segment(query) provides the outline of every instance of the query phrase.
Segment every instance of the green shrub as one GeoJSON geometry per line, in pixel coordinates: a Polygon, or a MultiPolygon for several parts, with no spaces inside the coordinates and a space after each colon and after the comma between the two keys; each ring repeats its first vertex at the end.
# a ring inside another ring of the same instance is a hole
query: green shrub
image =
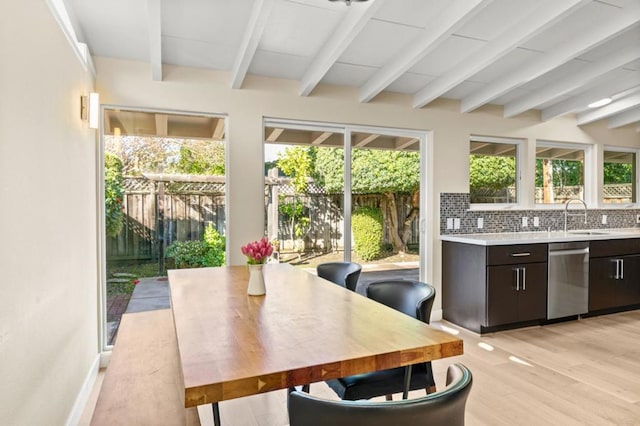
{"type": "Polygon", "coordinates": [[[122,229],[124,214],[123,200],[124,196],[122,171],[123,167],[122,162],[117,156],[109,152],[105,152],[104,160],[105,184],[105,227],[107,236],[114,237],[118,235],[122,229]]]}
{"type": "Polygon", "coordinates": [[[165,253],[165,257],[174,261],[175,267],[179,269],[204,267],[221,266],[225,264],[225,238],[219,234],[211,223],[206,227],[203,240],[191,241],[177,241],[168,246],[165,253]]]}
{"type": "Polygon", "coordinates": [[[209,223],[205,230],[204,237],[204,241],[209,248],[206,262],[207,266],[223,266],[225,263],[225,252],[226,242],[224,237],[214,228],[213,224],[209,223]]]}
{"type": "Polygon", "coordinates": [[[209,266],[206,264],[209,253],[209,246],[203,241],[176,241],[166,248],[165,257],[168,258],[173,259],[176,268],[195,268],[209,266]]]}
{"type": "Polygon", "coordinates": [[[380,256],[382,251],[383,227],[383,219],[380,209],[371,207],[360,207],[355,210],[352,216],[352,227],[354,242],[354,247],[355,251],[362,260],[367,261],[372,260],[380,256]]]}

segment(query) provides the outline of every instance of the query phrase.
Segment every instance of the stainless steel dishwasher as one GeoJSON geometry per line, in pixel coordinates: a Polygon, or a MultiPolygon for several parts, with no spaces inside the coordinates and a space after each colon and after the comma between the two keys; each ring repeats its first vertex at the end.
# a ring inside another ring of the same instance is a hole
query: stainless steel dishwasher
{"type": "Polygon", "coordinates": [[[555,319],[582,314],[588,311],[589,242],[569,242],[567,243],[549,243],[548,263],[548,288],[547,319],[555,319]]]}

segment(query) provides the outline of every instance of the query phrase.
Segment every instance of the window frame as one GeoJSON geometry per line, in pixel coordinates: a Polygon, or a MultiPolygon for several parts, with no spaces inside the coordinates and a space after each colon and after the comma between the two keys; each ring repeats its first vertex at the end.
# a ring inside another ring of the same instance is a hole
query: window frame
{"type": "Polygon", "coordinates": [[[503,144],[511,144],[515,146],[516,152],[516,178],[515,182],[516,186],[516,196],[517,202],[513,203],[469,203],[469,210],[487,211],[488,210],[502,210],[523,209],[525,204],[523,199],[524,195],[522,177],[524,154],[524,148],[526,139],[472,135],[469,138],[469,144],[468,163],[469,167],[467,177],[469,192],[471,192],[470,179],[470,155],[471,157],[470,144],[473,142],[481,142],[503,144]]]}
{"type": "Polygon", "coordinates": [[[599,208],[608,209],[638,208],[640,204],[640,149],[638,148],[625,147],[609,145],[604,145],[602,148],[602,154],[599,166],[598,197],[597,195],[599,208]],[[635,202],[627,203],[604,203],[604,151],[613,152],[630,153],[635,154],[635,183],[635,202]]]}
{"type": "Polygon", "coordinates": [[[535,199],[535,193],[536,189],[535,182],[535,165],[538,158],[537,153],[537,149],[541,147],[580,150],[584,150],[583,171],[583,200],[591,209],[600,204],[596,202],[596,194],[597,186],[595,183],[596,171],[595,173],[594,150],[594,144],[590,144],[574,142],[563,142],[548,140],[536,140],[533,155],[533,160],[531,165],[533,168],[533,180],[532,184],[533,190],[532,196],[533,198],[532,202],[535,209],[539,210],[552,209],[560,209],[564,208],[565,203],[537,203],[535,199]]]}

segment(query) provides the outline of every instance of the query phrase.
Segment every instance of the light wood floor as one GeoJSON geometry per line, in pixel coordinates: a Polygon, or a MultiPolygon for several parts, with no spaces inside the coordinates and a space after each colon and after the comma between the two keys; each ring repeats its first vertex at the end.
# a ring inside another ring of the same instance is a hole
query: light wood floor
{"type": "MultiPolygon", "coordinates": [[[[538,327],[502,332],[480,337],[445,322],[434,322],[432,326],[458,334],[465,342],[465,355],[433,362],[438,387],[444,386],[444,376],[447,366],[453,362],[462,362],[473,372],[474,384],[467,404],[466,425],[640,425],[640,310],[538,327]]],[[[220,403],[222,425],[288,425],[285,390],[220,403]]],[[[322,382],[311,386],[312,394],[335,399],[333,392],[322,382]]],[[[203,424],[212,424],[209,407],[199,407],[203,424]]],[[[416,397],[424,393],[415,391],[410,395],[416,397]]]]}

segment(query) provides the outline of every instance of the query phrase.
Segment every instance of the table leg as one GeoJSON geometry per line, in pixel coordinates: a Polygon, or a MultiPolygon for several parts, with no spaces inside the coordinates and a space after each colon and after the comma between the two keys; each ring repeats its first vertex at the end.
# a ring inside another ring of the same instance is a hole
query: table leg
{"type": "Polygon", "coordinates": [[[216,402],[212,404],[213,410],[213,417],[214,425],[217,426],[221,426],[220,415],[219,406],[218,402],[216,402]]]}
{"type": "Polygon", "coordinates": [[[412,371],[412,365],[409,365],[405,367],[404,387],[403,394],[403,399],[407,400],[408,396],[408,393],[410,388],[410,384],[412,371]]]}

